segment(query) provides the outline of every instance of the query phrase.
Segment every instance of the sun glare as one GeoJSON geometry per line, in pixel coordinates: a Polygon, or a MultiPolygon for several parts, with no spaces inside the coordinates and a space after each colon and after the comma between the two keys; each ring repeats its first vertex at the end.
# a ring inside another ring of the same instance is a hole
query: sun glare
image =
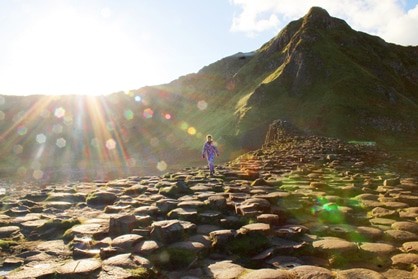
{"type": "Polygon", "coordinates": [[[12,42],[12,48],[7,72],[1,73],[5,81],[0,82],[2,92],[0,94],[17,94],[21,95],[34,94],[44,94],[48,95],[71,94],[100,95],[119,91],[124,88],[138,88],[146,75],[143,69],[149,59],[141,49],[138,42],[121,27],[116,19],[112,20],[112,12],[108,9],[99,10],[95,16],[87,15],[66,7],[65,9],[57,9],[44,16],[39,16],[35,22],[12,42]]]}

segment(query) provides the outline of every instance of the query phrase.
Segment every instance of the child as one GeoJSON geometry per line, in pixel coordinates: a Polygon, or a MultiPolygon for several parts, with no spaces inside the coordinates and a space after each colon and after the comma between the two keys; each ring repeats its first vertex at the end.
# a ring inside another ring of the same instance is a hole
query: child
{"type": "Polygon", "coordinates": [[[215,145],[213,145],[212,137],[211,135],[207,135],[207,140],[204,144],[202,152],[202,158],[207,158],[209,168],[211,177],[214,173],[214,163],[215,155],[218,156],[219,156],[219,152],[215,145]]]}

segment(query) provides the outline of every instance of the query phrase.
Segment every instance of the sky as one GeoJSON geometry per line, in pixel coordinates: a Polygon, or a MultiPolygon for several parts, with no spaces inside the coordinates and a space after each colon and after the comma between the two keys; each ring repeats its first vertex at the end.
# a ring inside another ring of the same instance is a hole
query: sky
{"type": "Polygon", "coordinates": [[[276,35],[291,21],[304,16],[313,5],[327,9],[331,16],[344,19],[353,29],[379,36],[388,42],[404,45],[418,45],[418,0],[228,0],[4,0],[0,0],[0,95],[27,95],[38,94],[49,95],[72,94],[101,95],[132,90],[147,86],[167,83],[181,76],[199,71],[203,67],[227,56],[240,52],[254,51],[276,35]]]}

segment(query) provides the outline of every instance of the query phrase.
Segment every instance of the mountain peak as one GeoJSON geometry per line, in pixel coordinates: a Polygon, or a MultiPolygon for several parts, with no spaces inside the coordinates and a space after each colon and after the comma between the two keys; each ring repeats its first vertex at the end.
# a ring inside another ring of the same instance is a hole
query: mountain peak
{"type": "Polygon", "coordinates": [[[305,17],[316,18],[329,18],[331,17],[328,12],[324,9],[323,8],[314,6],[313,8],[312,6],[308,12],[305,17]]]}
{"type": "Polygon", "coordinates": [[[340,19],[332,17],[330,15],[326,10],[320,7],[312,7],[308,12],[303,18],[303,26],[310,26],[315,28],[328,29],[338,27],[342,27],[346,28],[350,26],[344,21],[340,19]]]}

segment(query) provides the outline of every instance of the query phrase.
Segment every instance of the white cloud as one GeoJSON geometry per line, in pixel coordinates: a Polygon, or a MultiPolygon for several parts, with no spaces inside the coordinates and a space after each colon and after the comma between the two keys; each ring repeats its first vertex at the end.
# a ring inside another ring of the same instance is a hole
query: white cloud
{"type": "Polygon", "coordinates": [[[345,20],[353,29],[379,36],[387,41],[405,45],[418,45],[418,32],[415,30],[418,25],[418,4],[413,8],[407,10],[406,7],[408,3],[404,0],[342,0],[338,1],[332,0],[262,0],[257,1],[251,0],[231,0],[232,5],[239,7],[240,11],[234,16],[231,31],[240,32],[244,32],[250,35],[254,35],[258,33],[271,30],[278,31],[291,21],[299,18],[305,15],[312,6],[318,6],[327,10],[331,16],[337,17],[345,20]]]}

